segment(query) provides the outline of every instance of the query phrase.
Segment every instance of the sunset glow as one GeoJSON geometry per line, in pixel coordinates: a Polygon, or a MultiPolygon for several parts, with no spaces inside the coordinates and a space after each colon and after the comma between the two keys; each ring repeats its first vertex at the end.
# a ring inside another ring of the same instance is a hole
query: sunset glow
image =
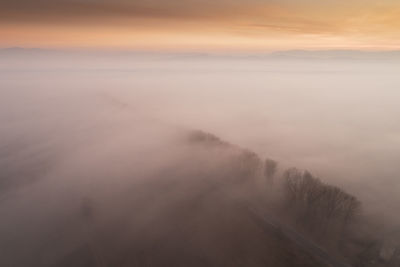
{"type": "Polygon", "coordinates": [[[272,0],[258,1],[231,0],[205,1],[192,0],[178,1],[127,1],[123,0],[113,1],[104,0],[100,1],[79,0],[71,1],[62,0],[52,1],[48,0],[37,2],[25,0],[5,0],[0,5],[0,47],[18,46],[29,47],[82,48],[100,48],[164,50],[258,50],[301,49],[398,49],[400,45],[400,2],[393,0],[374,1],[366,0],[334,1],[294,0],[276,1],[272,0]]]}

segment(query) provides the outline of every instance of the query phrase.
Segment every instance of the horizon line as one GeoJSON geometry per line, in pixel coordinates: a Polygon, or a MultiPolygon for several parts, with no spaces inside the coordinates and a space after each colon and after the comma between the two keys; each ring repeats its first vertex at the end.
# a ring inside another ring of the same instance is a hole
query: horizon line
{"type": "Polygon", "coordinates": [[[48,47],[35,47],[13,46],[6,47],[0,47],[0,51],[23,51],[23,50],[27,51],[31,50],[32,51],[71,52],[94,52],[125,53],[144,53],[177,54],[186,54],[190,53],[195,54],[268,54],[284,52],[351,52],[374,53],[381,53],[400,52],[400,48],[394,49],[380,49],[370,48],[366,49],[346,48],[299,48],[276,50],[229,50],[212,50],[190,49],[186,50],[180,49],[181,50],[161,49],[146,49],[104,48],[76,47],[62,48],[56,47],[52,48],[48,47]]]}

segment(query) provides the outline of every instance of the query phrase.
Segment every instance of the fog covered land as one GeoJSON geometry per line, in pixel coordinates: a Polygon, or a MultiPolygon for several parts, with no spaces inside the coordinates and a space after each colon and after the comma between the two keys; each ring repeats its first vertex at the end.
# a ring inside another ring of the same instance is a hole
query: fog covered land
{"type": "Polygon", "coordinates": [[[0,50],[0,266],[235,266],[372,266],[400,266],[400,104],[400,53],[395,51],[382,52],[336,51],[288,51],[269,53],[172,53],[80,51],[11,48],[0,50]]]}

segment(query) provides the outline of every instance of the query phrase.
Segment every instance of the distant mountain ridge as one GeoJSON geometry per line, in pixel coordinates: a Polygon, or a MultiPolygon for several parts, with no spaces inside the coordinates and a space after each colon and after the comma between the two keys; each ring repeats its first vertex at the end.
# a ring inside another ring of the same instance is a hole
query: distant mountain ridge
{"type": "Polygon", "coordinates": [[[258,59],[281,60],[324,60],[331,59],[366,60],[400,60],[400,50],[381,50],[377,51],[337,49],[339,50],[287,50],[268,52],[251,53],[239,52],[225,53],[227,52],[178,52],[156,51],[124,50],[98,50],[76,49],[68,49],[64,50],[60,49],[28,48],[18,47],[0,48],[0,56],[16,56],[31,55],[35,56],[46,55],[80,55],[123,56],[145,56],[167,59],[181,59],[185,60],[194,59],[243,59],[254,60],[258,59]]]}

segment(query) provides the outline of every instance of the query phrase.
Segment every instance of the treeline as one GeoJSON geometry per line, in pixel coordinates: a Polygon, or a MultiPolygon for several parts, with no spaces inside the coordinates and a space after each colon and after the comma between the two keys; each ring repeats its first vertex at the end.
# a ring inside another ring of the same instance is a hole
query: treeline
{"type": "Polygon", "coordinates": [[[277,168],[278,163],[267,158],[263,166],[264,179],[273,191],[280,187],[281,191],[279,214],[299,231],[305,234],[330,251],[346,259],[354,267],[389,267],[400,266],[400,250],[398,238],[383,236],[383,229],[376,225],[376,221],[363,215],[361,202],[357,198],[338,187],[325,183],[307,171],[301,171],[295,168],[289,168],[276,178],[277,168]]]}
{"type": "Polygon", "coordinates": [[[329,241],[331,246],[337,246],[344,238],[349,228],[361,211],[361,203],[357,198],[349,194],[337,187],[324,183],[307,171],[302,172],[295,168],[291,168],[284,172],[283,176],[284,200],[284,204],[298,227],[310,234],[315,238],[320,240],[329,241]]]}
{"type": "Polygon", "coordinates": [[[341,188],[326,183],[313,175],[308,171],[301,171],[295,168],[290,168],[283,171],[278,171],[278,162],[270,159],[261,160],[256,153],[236,146],[226,142],[211,134],[200,131],[194,131],[189,136],[189,142],[213,149],[224,148],[232,149],[232,153],[229,164],[222,167],[226,169],[228,183],[237,182],[254,182],[257,189],[255,195],[260,192],[268,199],[274,194],[273,201],[279,217],[298,231],[308,236],[330,251],[345,258],[354,266],[366,267],[385,266],[400,266],[400,248],[393,247],[385,248],[385,240],[376,231],[372,230],[372,222],[363,215],[361,201],[341,188]]]}

